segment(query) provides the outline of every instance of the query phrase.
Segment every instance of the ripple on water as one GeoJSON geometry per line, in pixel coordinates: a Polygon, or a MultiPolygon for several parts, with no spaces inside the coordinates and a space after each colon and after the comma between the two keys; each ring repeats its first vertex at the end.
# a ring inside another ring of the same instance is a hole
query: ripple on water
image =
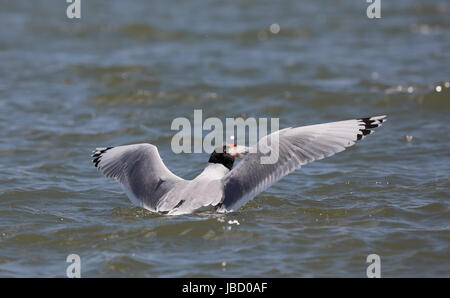
{"type": "Polygon", "coordinates": [[[139,65],[117,65],[107,66],[87,64],[75,64],[68,67],[68,71],[83,79],[88,77],[107,88],[123,90],[124,89],[128,89],[132,90],[146,87],[147,88],[154,88],[159,85],[158,76],[147,67],[139,65]]]}

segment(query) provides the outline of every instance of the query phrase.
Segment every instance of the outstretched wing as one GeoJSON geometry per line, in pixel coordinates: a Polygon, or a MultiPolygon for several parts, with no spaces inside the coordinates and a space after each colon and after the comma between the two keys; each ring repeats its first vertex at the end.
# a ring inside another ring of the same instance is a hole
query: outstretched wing
{"type": "Polygon", "coordinates": [[[116,179],[122,186],[124,190],[133,203],[137,205],[151,210],[155,210],[158,203],[162,196],[168,192],[173,186],[176,183],[183,180],[171,172],[164,164],[155,145],[147,144],[133,144],[135,145],[101,148],[97,148],[92,155],[94,164],[106,177],[116,179]]]}
{"type": "Polygon", "coordinates": [[[223,178],[224,190],[222,202],[218,205],[217,210],[222,212],[235,210],[285,176],[307,163],[330,156],[342,151],[367,135],[372,133],[372,129],[380,126],[385,121],[386,115],[366,118],[327,123],[294,128],[289,128],[277,131],[261,139],[257,144],[258,148],[266,146],[267,138],[274,140],[277,135],[279,141],[268,145],[273,151],[278,142],[278,159],[272,164],[261,164],[261,157],[268,157],[270,153],[263,154],[260,149],[255,153],[248,153],[244,159],[231,171],[223,178]]]}

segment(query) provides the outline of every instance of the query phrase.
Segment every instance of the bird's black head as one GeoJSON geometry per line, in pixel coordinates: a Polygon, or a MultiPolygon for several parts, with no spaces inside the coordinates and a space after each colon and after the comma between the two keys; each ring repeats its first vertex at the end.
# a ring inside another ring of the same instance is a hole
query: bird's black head
{"type": "Polygon", "coordinates": [[[227,147],[225,144],[223,147],[215,149],[211,154],[208,162],[210,163],[214,163],[221,164],[230,170],[232,169],[235,159],[235,157],[227,152],[227,147]]]}

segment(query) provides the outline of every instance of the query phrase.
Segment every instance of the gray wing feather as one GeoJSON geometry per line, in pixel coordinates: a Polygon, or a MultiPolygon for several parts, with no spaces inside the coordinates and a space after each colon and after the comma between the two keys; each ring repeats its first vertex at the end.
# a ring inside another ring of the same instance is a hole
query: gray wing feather
{"type": "MultiPolygon", "coordinates": [[[[259,150],[255,153],[248,153],[244,159],[228,174],[223,179],[223,198],[217,210],[222,212],[235,210],[285,176],[307,163],[333,155],[344,150],[368,134],[372,133],[371,129],[381,126],[386,116],[373,117],[328,123],[294,128],[289,128],[278,131],[261,139],[256,146],[265,146],[268,138],[272,140],[276,133],[278,137],[278,160],[272,164],[261,164],[261,157],[270,155],[270,153],[264,154],[259,150]]],[[[276,144],[272,143],[270,148],[275,148],[276,144]]]]}
{"type": "Polygon", "coordinates": [[[164,164],[155,146],[150,144],[136,144],[132,145],[103,148],[97,148],[93,154],[95,166],[107,177],[116,179],[122,186],[124,190],[133,203],[150,210],[155,210],[161,198],[178,182],[184,180],[172,173],[164,164]]]}

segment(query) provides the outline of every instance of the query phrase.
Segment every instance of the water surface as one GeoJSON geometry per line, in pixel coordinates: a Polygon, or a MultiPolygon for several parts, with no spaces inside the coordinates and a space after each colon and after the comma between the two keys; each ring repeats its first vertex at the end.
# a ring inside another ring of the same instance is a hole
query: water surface
{"type": "Polygon", "coordinates": [[[367,1],[196,1],[82,1],[82,20],[68,20],[65,15],[66,3],[62,1],[2,1],[0,8],[0,277],[65,277],[67,255],[75,253],[81,256],[83,277],[366,277],[366,256],[375,253],[381,257],[382,276],[450,277],[449,238],[449,136],[450,89],[445,85],[450,79],[450,4],[446,1],[382,1],[382,20],[369,20],[366,16],[367,1]],[[154,214],[132,205],[115,182],[105,179],[91,164],[90,154],[94,147],[146,142],[157,145],[166,164],[175,174],[188,178],[195,177],[206,164],[208,154],[173,154],[170,148],[172,120],[177,117],[193,118],[193,109],[203,109],[203,117],[279,117],[281,127],[296,126],[382,114],[388,114],[389,122],[357,146],[335,156],[306,166],[279,182],[235,213],[220,215],[209,212],[173,217],[154,214]],[[276,35],[269,30],[271,24],[279,24],[280,30],[276,35]]]}

